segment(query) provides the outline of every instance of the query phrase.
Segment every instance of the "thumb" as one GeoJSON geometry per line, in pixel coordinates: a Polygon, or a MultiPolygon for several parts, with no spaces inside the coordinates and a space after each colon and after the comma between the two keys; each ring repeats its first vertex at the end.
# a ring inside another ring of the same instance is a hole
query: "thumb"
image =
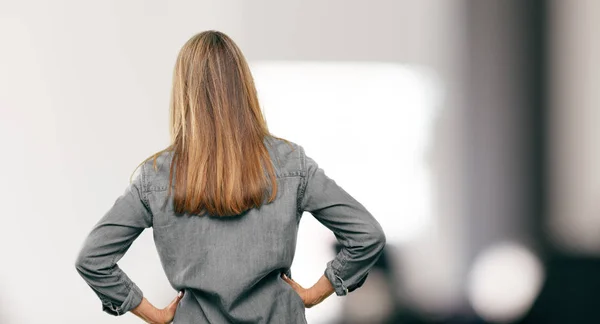
{"type": "Polygon", "coordinates": [[[167,306],[170,308],[177,307],[178,302],[183,298],[184,292],[182,291],[180,291],[173,301],[167,306]]]}
{"type": "Polygon", "coordinates": [[[300,287],[300,285],[290,278],[288,277],[284,274],[283,273],[282,277],[284,281],[285,281],[293,287],[296,288],[296,287],[300,287]]]}

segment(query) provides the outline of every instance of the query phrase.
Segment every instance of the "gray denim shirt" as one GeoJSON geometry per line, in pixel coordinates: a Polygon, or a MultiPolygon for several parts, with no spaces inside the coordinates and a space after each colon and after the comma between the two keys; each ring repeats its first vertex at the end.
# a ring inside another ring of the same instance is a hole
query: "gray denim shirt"
{"type": "Polygon", "coordinates": [[[306,155],[302,146],[292,142],[291,146],[278,139],[268,137],[264,139],[275,166],[279,189],[273,202],[232,217],[204,217],[174,214],[172,198],[167,199],[168,176],[172,153],[163,153],[157,160],[158,172],[152,167],[152,159],[142,165],[131,183],[89,233],[76,260],[76,269],[101,300],[104,312],[114,315],[122,315],[137,306],[143,297],[142,290],[116,264],[144,229],[151,227],[160,260],[169,282],[176,291],[185,290],[184,296],[178,305],[173,324],[210,323],[306,323],[303,300],[279,275],[284,272],[291,277],[290,268],[294,257],[299,223],[304,211],[311,213],[315,218],[334,233],[342,249],[325,267],[324,273],[335,289],[335,294],[342,297],[362,285],[370,269],[378,259],[385,245],[385,235],[379,223],[361,204],[325,174],[315,161],[306,155]]]}

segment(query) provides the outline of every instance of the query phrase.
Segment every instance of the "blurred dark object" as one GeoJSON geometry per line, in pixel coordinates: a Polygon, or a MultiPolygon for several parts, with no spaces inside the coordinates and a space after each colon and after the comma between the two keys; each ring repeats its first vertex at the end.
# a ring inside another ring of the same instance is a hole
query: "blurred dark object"
{"type": "Polygon", "coordinates": [[[547,279],[538,298],[529,313],[518,324],[533,324],[541,323],[546,324],[581,323],[600,323],[600,309],[598,305],[600,298],[600,258],[566,256],[568,255],[555,255],[547,261],[547,279]]]}

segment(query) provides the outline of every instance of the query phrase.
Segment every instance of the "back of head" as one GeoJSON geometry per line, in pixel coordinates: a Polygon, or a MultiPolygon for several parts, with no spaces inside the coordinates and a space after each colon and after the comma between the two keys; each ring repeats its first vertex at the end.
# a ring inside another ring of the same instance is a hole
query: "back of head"
{"type": "Polygon", "coordinates": [[[169,196],[174,180],[174,207],[176,213],[202,214],[206,213],[217,216],[237,215],[251,208],[261,206],[268,196],[268,203],[275,198],[277,187],[275,173],[268,151],[264,145],[264,137],[270,135],[259,105],[254,82],[245,58],[235,43],[226,35],[217,31],[205,31],[194,36],[183,45],[176,60],[173,78],[170,112],[170,127],[171,145],[166,149],[173,153],[170,174],[169,196]]]}

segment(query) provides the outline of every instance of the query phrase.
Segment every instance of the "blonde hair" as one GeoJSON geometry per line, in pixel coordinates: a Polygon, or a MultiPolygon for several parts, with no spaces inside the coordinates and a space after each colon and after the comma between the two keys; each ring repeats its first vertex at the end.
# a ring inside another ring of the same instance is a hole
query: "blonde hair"
{"type": "Polygon", "coordinates": [[[156,170],[156,160],[165,150],[173,153],[169,176],[169,197],[174,180],[174,209],[176,213],[202,214],[206,212],[215,216],[228,216],[237,215],[253,207],[260,207],[268,195],[267,204],[276,199],[277,183],[273,165],[263,141],[267,135],[289,142],[270,134],[259,104],[253,79],[246,60],[237,45],[224,33],[210,30],[195,35],[184,44],[178,55],[174,69],[170,108],[170,132],[171,144],[165,149],[147,158],[140,165],[153,158],[156,170]]]}

